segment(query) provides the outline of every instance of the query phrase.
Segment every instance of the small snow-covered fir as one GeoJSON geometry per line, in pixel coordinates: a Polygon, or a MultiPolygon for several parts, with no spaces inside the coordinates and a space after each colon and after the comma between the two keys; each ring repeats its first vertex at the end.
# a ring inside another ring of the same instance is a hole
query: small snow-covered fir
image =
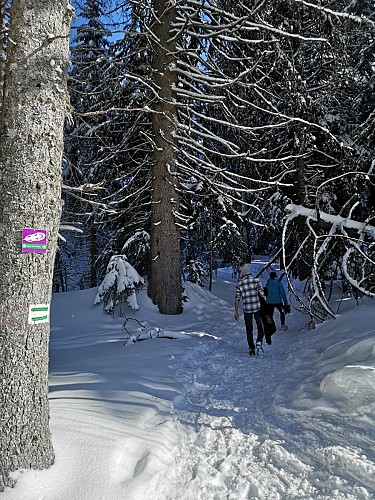
{"type": "Polygon", "coordinates": [[[118,309],[120,317],[122,314],[122,306],[125,301],[133,311],[139,310],[136,293],[138,289],[142,288],[144,284],[144,280],[127,260],[126,255],[116,255],[111,258],[107,268],[105,276],[101,284],[98,288],[98,292],[94,301],[94,305],[101,303],[104,305],[104,310],[110,314],[115,314],[118,309]]]}

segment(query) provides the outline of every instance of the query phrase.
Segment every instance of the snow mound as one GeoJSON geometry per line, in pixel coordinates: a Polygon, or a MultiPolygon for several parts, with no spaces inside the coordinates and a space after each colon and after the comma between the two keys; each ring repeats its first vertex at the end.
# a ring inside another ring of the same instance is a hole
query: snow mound
{"type": "Polygon", "coordinates": [[[327,404],[330,403],[336,407],[343,413],[358,413],[371,415],[375,409],[375,366],[353,365],[348,365],[327,375],[320,384],[320,388],[323,398],[327,404]]]}

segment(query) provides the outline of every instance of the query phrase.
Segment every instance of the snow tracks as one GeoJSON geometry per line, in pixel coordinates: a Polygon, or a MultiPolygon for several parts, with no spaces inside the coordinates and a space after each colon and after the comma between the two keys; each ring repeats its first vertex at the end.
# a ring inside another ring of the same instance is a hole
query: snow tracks
{"type": "MultiPolygon", "coordinates": [[[[176,472],[177,478],[171,484],[167,500],[237,500],[254,498],[287,500],[292,498],[301,499],[327,500],[333,498],[351,500],[370,499],[375,489],[371,479],[374,475],[373,465],[357,450],[346,446],[347,440],[344,434],[338,441],[338,431],[322,425],[319,419],[307,419],[299,412],[285,412],[275,404],[275,392],[287,377],[293,376],[294,358],[287,349],[291,333],[279,332],[274,336],[274,345],[267,348],[264,359],[250,358],[247,354],[245,334],[241,324],[224,333],[221,339],[210,336],[203,337],[190,346],[186,355],[174,366],[176,377],[183,385],[186,394],[175,399],[176,414],[181,426],[181,447],[176,472]]],[[[214,333],[219,334],[219,325],[214,333]]]]}

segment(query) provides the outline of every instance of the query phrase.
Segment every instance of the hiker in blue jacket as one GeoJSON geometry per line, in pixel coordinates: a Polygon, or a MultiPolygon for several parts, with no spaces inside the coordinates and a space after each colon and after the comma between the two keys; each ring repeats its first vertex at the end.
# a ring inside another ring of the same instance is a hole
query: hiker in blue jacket
{"type": "Polygon", "coordinates": [[[276,272],[271,272],[268,280],[266,284],[267,293],[266,294],[266,302],[269,309],[268,313],[273,319],[274,309],[277,308],[280,313],[281,330],[286,330],[287,328],[285,324],[285,312],[290,312],[290,305],[289,307],[284,287],[281,282],[277,278],[276,272]]]}

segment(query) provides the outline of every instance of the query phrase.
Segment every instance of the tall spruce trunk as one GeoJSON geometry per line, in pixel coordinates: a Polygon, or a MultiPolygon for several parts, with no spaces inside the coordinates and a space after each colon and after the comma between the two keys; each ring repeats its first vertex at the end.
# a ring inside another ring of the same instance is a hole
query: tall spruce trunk
{"type": "Polygon", "coordinates": [[[154,152],[153,171],[151,230],[151,258],[149,278],[149,296],[163,314],[178,314],[182,312],[181,262],[180,235],[175,223],[174,213],[179,211],[178,177],[172,174],[176,171],[176,149],[174,145],[175,138],[174,134],[177,128],[177,111],[174,103],[175,93],[172,86],[177,84],[176,73],[171,70],[171,66],[175,63],[174,59],[175,45],[171,39],[170,29],[176,18],[176,10],[173,2],[166,2],[162,0],[154,0],[154,10],[157,17],[152,31],[158,41],[154,45],[153,64],[154,76],[159,98],[153,108],[153,132],[155,144],[154,152]]]}
{"type": "Polygon", "coordinates": [[[1,111],[1,107],[3,91],[3,86],[5,70],[5,59],[7,48],[7,34],[6,36],[7,29],[6,18],[8,11],[8,2],[5,0],[0,0],[0,113],[1,111]]]}
{"type": "Polygon", "coordinates": [[[0,423],[0,490],[11,483],[8,473],[21,468],[47,468],[54,462],[54,456],[49,425],[48,384],[48,352],[50,323],[29,322],[29,307],[39,304],[50,304],[51,298],[53,265],[57,244],[57,235],[61,211],[61,166],[63,147],[63,127],[67,106],[66,76],[69,57],[69,34],[72,11],[68,0],[12,0],[9,41],[5,71],[3,101],[0,110],[0,342],[0,423]],[[21,228],[45,229],[47,233],[47,249],[45,254],[21,253],[21,228]]]}
{"type": "Polygon", "coordinates": [[[97,250],[97,233],[96,228],[93,221],[91,221],[90,234],[90,287],[96,287],[98,283],[97,282],[97,272],[96,268],[97,250]]]}

